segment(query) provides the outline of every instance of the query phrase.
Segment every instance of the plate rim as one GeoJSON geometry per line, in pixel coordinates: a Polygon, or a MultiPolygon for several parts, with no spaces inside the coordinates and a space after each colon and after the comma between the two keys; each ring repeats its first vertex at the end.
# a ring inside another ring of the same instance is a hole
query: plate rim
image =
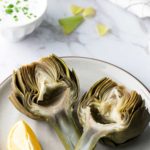
{"type": "MultiPolygon", "coordinates": [[[[63,58],[61,59],[66,58],[75,58],[82,59],[91,60],[104,63],[111,66],[116,68],[126,73],[132,77],[138,82],[146,89],[149,94],[150,94],[150,90],[143,82],[128,71],[124,69],[123,68],[113,64],[113,63],[108,62],[100,59],[90,57],[76,56],[62,56],[59,58],[63,58]]],[[[12,76],[11,75],[7,76],[1,83],[0,81],[0,87],[6,82],[8,81],[6,80],[10,80],[8,79],[12,76]]]]}

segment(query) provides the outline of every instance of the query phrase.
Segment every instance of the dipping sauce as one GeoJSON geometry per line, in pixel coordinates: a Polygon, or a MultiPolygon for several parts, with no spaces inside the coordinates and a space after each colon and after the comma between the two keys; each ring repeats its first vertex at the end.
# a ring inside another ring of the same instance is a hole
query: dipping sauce
{"type": "Polygon", "coordinates": [[[45,8],[45,2],[44,4],[42,0],[0,0],[0,26],[3,25],[8,26],[23,25],[33,21],[34,20],[42,14],[45,8]]]}

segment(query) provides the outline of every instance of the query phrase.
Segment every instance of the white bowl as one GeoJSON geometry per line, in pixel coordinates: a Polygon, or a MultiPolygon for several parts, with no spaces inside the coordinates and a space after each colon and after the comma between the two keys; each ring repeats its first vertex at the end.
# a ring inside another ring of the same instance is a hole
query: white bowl
{"type": "Polygon", "coordinates": [[[1,36],[9,41],[14,42],[15,42],[19,41],[23,39],[28,35],[32,33],[42,22],[44,18],[47,8],[48,4],[47,0],[43,0],[41,1],[43,6],[43,7],[40,8],[43,9],[41,14],[36,18],[33,20],[27,23],[22,24],[6,25],[0,25],[0,36],[1,36]]]}

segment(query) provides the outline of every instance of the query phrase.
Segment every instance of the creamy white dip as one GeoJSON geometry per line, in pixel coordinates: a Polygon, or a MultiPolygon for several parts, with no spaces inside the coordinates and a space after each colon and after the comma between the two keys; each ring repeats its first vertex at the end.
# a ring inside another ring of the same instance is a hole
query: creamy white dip
{"type": "Polygon", "coordinates": [[[0,0],[0,25],[10,26],[19,25],[23,25],[33,21],[34,20],[42,14],[45,9],[45,1],[39,0],[0,0]]]}

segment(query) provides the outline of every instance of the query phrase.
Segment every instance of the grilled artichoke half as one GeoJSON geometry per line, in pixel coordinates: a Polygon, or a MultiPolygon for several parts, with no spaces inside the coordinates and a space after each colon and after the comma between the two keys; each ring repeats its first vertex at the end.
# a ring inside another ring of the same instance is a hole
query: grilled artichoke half
{"type": "Polygon", "coordinates": [[[77,77],[74,71],[71,71],[67,66],[63,60],[59,58],[54,55],[47,57],[40,60],[31,64],[23,66],[13,73],[12,80],[12,92],[10,98],[11,101],[18,110],[29,117],[33,119],[38,119],[48,121],[55,130],[64,145],[66,150],[74,150],[74,146],[75,146],[79,138],[80,134],[74,123],[72,116],[72,111],[75,103],[78,99],[79,91],[79,86],[77,77]]]}
{"type": "Polygon", "coordinates": [[[99,139],[103,139],[104,143],[109,143],[120,144],[125,142],[141,134],[145,128],[148,124],[150,117],[148,110],[146,108],[141,96],[134,91],[129,92],[124,86],[120,86],[109,78],[103,78],[103,79],[95,83],[90,89],[83,97],[77,106],[77,114],[80,125],[83,127],[83,133],[77,145],[76,146],[75,150],[92,150],[95,146],[99,139]]]}

